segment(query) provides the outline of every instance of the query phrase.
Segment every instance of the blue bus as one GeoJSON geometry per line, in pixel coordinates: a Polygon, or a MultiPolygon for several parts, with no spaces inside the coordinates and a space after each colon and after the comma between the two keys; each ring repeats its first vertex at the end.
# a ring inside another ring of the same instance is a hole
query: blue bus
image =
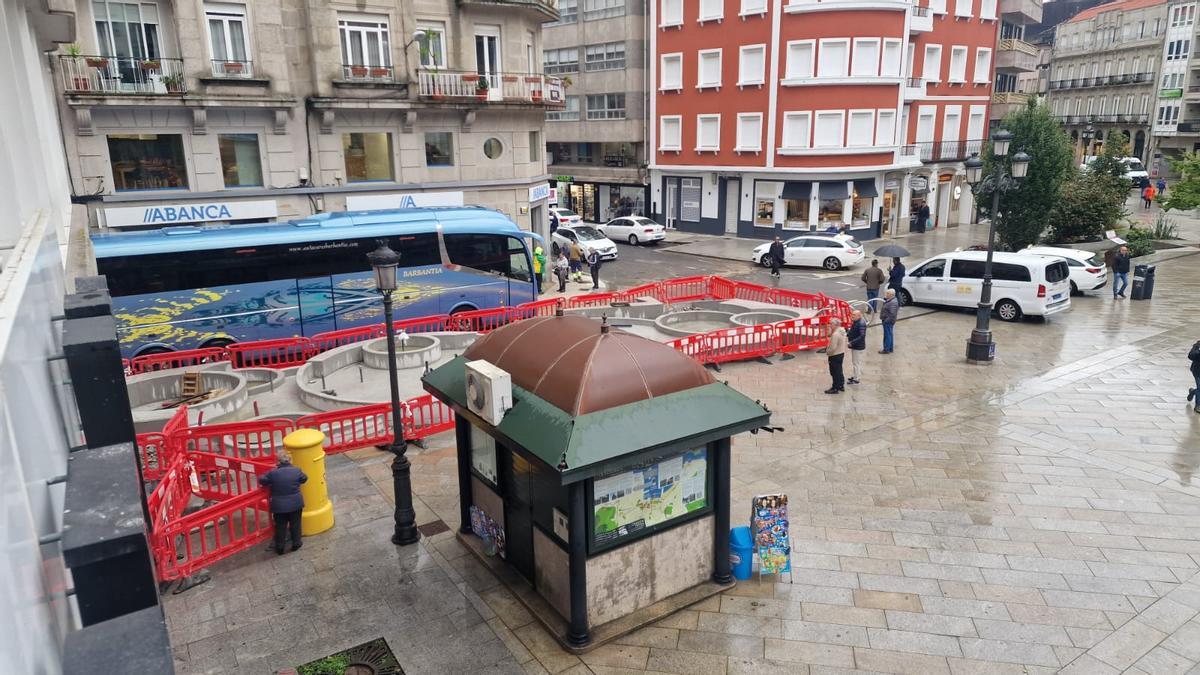
{"type": "Polygon", "coordinates": [[[382,303],[365,255],[384,241],[402,256],[394,300],[397,319],[516,305],[535,299],[530,248],[524,239],[538,239],[499,213],[479,206],[320,214],[297,221],[265,224],[166,228],[161,230],[93,235],[92,240],[99,273],[107,277],[124,357],[284,337],[303,336],[382,322],[382,303]]]}

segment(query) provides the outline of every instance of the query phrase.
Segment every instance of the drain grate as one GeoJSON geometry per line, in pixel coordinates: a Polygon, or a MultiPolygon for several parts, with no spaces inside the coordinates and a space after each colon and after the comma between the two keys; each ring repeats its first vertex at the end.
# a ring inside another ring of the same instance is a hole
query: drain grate
{"type": "Polygon", "coordinates": [[[297,675],[404,675],[404,671],[400,666],[394,654],[384,638],[378,638],[371,641],[308,663],[297,667],[297,675]]]}
{"type": "Polygon", "coordinates": [[[423,536],[428,537],[433,536],[450,530],[443,520],[439,519],[416,527],[423,536]]]}

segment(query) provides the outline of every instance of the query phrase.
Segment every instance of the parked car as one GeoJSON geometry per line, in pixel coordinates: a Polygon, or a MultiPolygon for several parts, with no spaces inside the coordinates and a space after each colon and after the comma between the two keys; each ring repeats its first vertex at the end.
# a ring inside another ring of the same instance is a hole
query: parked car
{"type": "Polygon", "coordinates": [[[552,233],[560,226],[582,224],[582,218],[567,208],[555,207],[550,207],[549,212],[550,223],[552,233]]]}
{"type": "Polygon", "coordinates": [[[1023,252],[1039,255],[1057,257],[1064,259],[1069,267],[1071,293],[1075,295],[1104,287],[1107,282],[1107,269],[1100,255],[1086,250],[1041,246],[1031,246],[1023,252]]]}
{"type": "Polygon", "coordinates": [[[595,250],[602,260],[615,260],[618,256],[616,245],[592,226],[580,224],[570,226],[563,224],[552,234],[552,252],[556,257],[560,249],[566,249],[571,242],[578,242],[585,257],[595,250]]]}
{"type": "MultiPolygon", "coordinates": [[[[1125,165],[1125,178],[1131,181],[1131,187],[1136,188],[1140,186],[1143,180],[1149,181],[1149,175],[1139,157],[1124,157],[1119,160],[1125,165]]],[[[1089,169],[1091,164],[1096,158],[1096,156],[1087,156],[1080,168],[1085,170],[1089,169]]]]}
{"type": "Polygon", "coordinates": [[[654,244],[665,239],[665,228],[653,220],[640,216],[626,216],[615,218],[604,224],[597,227],[601,234],[614,241],[626,241],[631,245],[637,245],[641,243],[654,244]]]}
{"type": "MultiPolygon", "coordinates": [[[[1069,267],[1064,259],[1026,253],[995,252],[993,259],[992,304],[997,317],[1005,321],[1016,321],[1024,315],[1046,316],[1068,309],[1070,305],[1070,290],[1069,267]]],[[[977,306],[980,299],[986,256],[986,251],[957,251],[939,255],[925,261],[907,273],[899,294],[901,304],[925,304],[972,308],[977,306]]]]}
{"type": "MultiPolygon", "coordinates": [[[[836,270],[856,264],[862,261],[865,257],[863,245],[848,235],[840,234],[833,235],[817,233],[811,233],[785,240],[785,265],[822,267],[828,270],[836,270]]],[[[769,242],[757,246],[752,253],[752,262],[766,267],[771,267],[771,261],[766,254],[771,246],[769,242]]]]}

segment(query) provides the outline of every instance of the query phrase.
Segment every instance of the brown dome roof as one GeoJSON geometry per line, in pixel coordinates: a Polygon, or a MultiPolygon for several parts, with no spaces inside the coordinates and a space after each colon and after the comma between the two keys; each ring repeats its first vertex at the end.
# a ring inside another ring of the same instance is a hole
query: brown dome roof
{"type": "Polygon", "coordinates": [[[602,330],[602,323],[582,315],[529,318],[491,332],[470,346],[463,355],[468,360],[485,360],[511,374],[512,382],[575,417],[713,383],[715,378],[697,361],[661,343],[616,329],[602,330]]]}

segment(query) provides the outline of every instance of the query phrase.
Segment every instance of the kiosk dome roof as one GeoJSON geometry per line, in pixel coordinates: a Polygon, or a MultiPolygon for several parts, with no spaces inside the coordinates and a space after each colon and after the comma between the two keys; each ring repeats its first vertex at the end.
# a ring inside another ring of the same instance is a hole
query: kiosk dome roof
{"type": "Polygon", "coordinates": [[[495,330],[472,344],[463,355],[468,360],[485,360],[509,373],[514,384],[573,416],[578,416],[714,383],[716,379],[700,363],[662,343],[606,326],[593,318],[577,315],[525,319],[495,330]]]}

